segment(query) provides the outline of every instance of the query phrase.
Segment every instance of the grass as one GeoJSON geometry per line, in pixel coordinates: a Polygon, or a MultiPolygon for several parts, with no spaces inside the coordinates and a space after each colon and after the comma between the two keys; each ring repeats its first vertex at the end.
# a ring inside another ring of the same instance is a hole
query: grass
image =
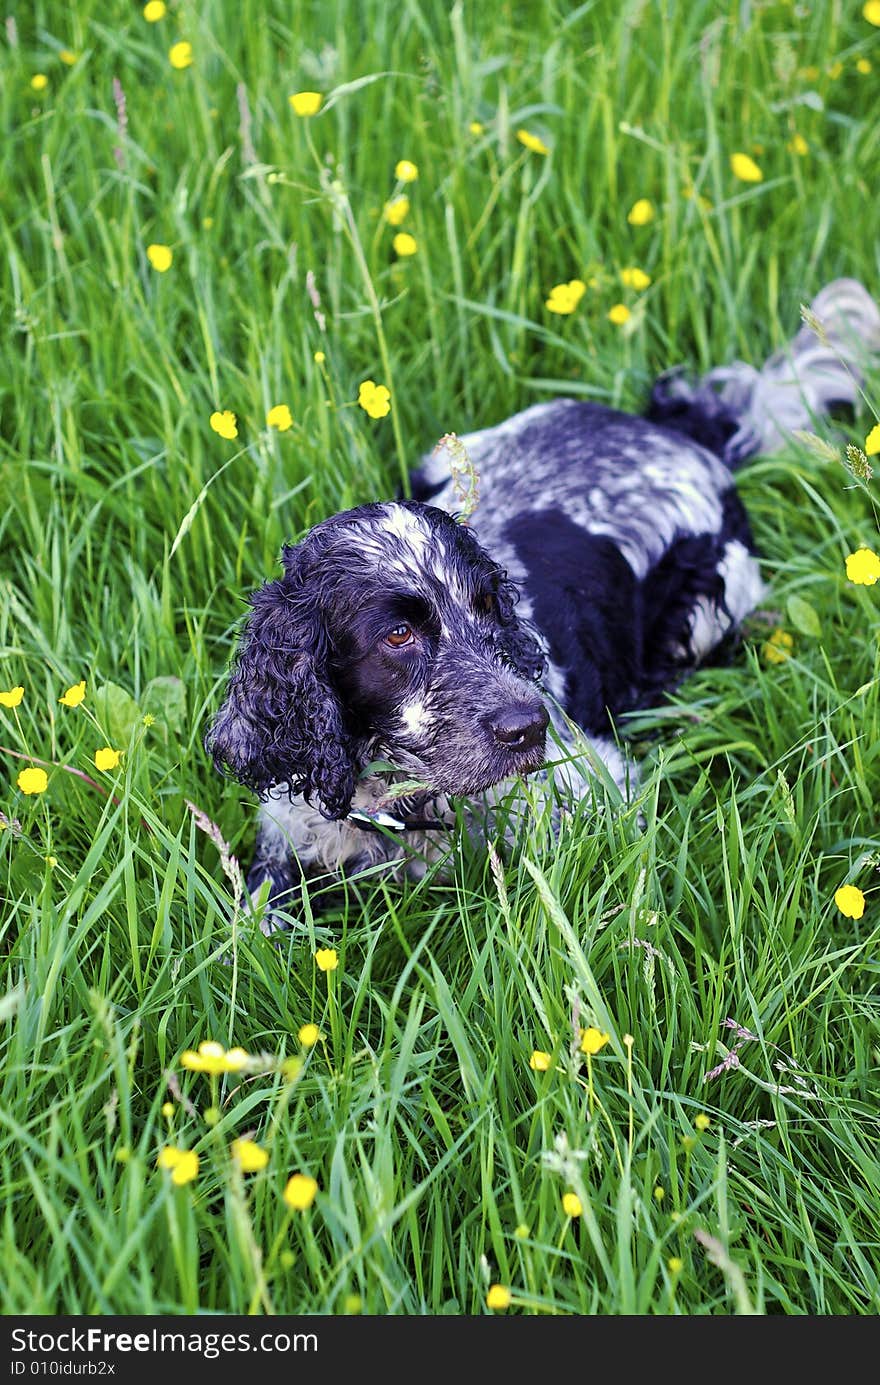
{"type": "MultiPolygon", "coordinates": [[[[840,273],[878,285],[878,33],[854,5],[558,4],[183,2],[152,26],[134,5],[38,1],[7,25],[0,90],[3,341],[0,375],[0,688],[25,687],[20,707],[0,710],[4,766],[0,946],[0,1299],[4,1313],[261,1313],[480,1314],[494,1282],[523,1314],[875,1314],[879,1306],[877,801],[880,739],[877,590],[846,582],[844,556],[878,537],[874,489],[803,446],[753,462],[740,477],[768,580],[767,608],[727,667],[702,671],[665,705],[621,728],[642,764],[637,800],[624,806],[599,785],[554,840],[537,808],[519,849],[502,860],[463,844],[447,877],[398,886],[375,874],[349,883],[327,910],[304,897],[299,927],[276,948],[235,911],[233,878],[186,803],[195,803],[246,865],[255,821],[248,795],[214,775],[201,748],[249,591],[274,571],[281,545],[336,509],[396,492],[409,464],[443,434],[493,422],[536,399],[567,392],[638,409],[653,376],[679,360],[699,370],[738,356],[759,362],[798,326],[799,304],[840,273]],[[245,1072],[212,1077],[180,1067],[180,1054],[209,1038],[252,1055],[245,1072]],[[405,191],[418,253],[398,259],[382,208],[405,191]],[[155,1161],[165,1143],[198,1150],[198,1178],[178,1188],[155,1161]],[[545,311],[549,288],[576,277],[594,282],[570,318],[545,311]],[[374,422],[354,402],[368,377],[392,389],[392,415],[374,422]],[[228,1146],[250,1133],[270,1154],[264,1171],[242,1175],[228,1146]],[[318,1180],[315,1204],[295,1213],[281,1195],[296,1170],[318,1180]],[[15,778],[30,761],[49,763],[47,792],[24,797],[15,778]],[[833,897],[845,881],[865,890],[864,917],[844,918],[833,897]],[[303,88],[325,95],[320,116],[298,119],[286,97],[303,88]],[[770,664],[761,651],[773,626],[793,635],[792,657],[770,664]],[[733,151],[751,152],[764,180],[737,183],[728,164],[733,151]],[[588,1024],[611,1036],[588,1061],[573,1035],[588,1024]],[[653,277],[643,294],[621,287],[618,270],[635,263],[653,277]],[[237,414],[238,438],[224,441],[207,424],[219,409],[237,414]],[[286,401],[295,423],[285,434],[265,428],[266,410],[286,401]],[[167,50],[181,37],[193,42],[193,66],[174,71],[167,50]],[[159,274],[145,257],[151,242],[172,247],[172,268],[159,274]],[[655,219],[634,228],[626,212],[639,197],[653,201],[655,219]],[[117,771],[94,769],[101,745],[124,752],[117,771]],[[60,693],[85,678],[82,707],[59,706],[60,693]],[[298,1029],[314,1020],[323,1040],[301,1053],[298,1029]],[[316,947],[337,949],[338,970],[316,970],[316,947]],[[396,184],[398,159],[418,165],[417,182],[396,184]],[[549,156],[522,147],[521,127],[545,141],[549,156]],[[618,300],[633,310],[623,329],[606,320],[618,300]],[[578,1194],[582,1216],[564,1215],[564,1193],[578,1194]]],[[[877,375],[847,439],[862,444],[880,403],[877,375]]]]}

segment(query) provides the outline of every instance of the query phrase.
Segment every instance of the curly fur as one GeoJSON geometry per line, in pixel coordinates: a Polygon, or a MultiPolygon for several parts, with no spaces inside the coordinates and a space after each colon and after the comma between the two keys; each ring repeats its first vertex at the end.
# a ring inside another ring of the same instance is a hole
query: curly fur
{"type": "Polygon", "coordinates": [[[329,817],[342,817],[348,811],[355,788],[355,751],[328,673],[329,650],[323,620],[314,603],[311,584],[317,571],[308,545],[283,549],[284,578],[266,584],[250,597],[253,612],[243,635],[224,703],[209,733],[208,742],[216,767],[228,770],[241,782],[261,795],[274,786],[286,786],[290,795],[302,794],[309,802],[317,801],[329,817]]]}

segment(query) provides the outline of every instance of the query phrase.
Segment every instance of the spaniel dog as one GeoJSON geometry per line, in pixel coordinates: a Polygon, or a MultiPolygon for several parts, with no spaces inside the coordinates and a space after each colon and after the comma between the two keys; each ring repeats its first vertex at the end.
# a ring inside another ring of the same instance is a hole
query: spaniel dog
{"type": "Polygon", "coordinates": [[[412,499],[365,504],[327,519],[282,553],[283,575],[253,593],[225,697],[205,742],[217,766],[254,791],[261,803],[256,853],[247,881],[253,896],[269,901],[262,926],[270,932],[295,908],[304,880],[396,860],[418,873],[437,855],[461,799],[472,824],[520,778],[540,771],[554,796],[582,796],[604,769],[624,792],[629,773],[614,736],[618,716],[653,703],[734,635],[761,598],[762,584],[747,517],[733,484],[732,468],[839,405],[854,405],[867,358],[880,349],[880,311],[863,287],[853,280],[837,280],[821,291],[793,342],[758,370],[739,362],[691,385],[679,371],[660,377],[644,417],[569,398],[543,403],[460,440],[480,485],[477,507],[461,522],[462,497],[449,471],[449,448],[436,448],[412,477],[412,499]]]}

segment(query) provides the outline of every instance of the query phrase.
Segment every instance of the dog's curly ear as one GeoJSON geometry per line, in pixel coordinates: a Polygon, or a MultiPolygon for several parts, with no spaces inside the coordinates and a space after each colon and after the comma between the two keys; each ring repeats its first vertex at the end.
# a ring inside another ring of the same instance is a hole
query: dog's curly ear
{"type": "Polygon", "coordinates": [[[537,639],[524,622],[517,616],[515,608],[519,598],[519,591],[514,583],[503,574],[498,577],[495,593],[499,620],[502,630],[497,639],[497,646],[522,678],[537,681],[542,677],[546,666],[546,656],[537,639]]]}
{"type": "Polygon", "coordinates": [[[204,740],[218,770],[228,772],[260,795],[274,785],[285,786],[290,794],[302,794],[329,819],[344,818],[350,809],[356,780],[353,745],[344,725],[341,706],[328,675],[327,636],[314,587],[307,586],[308,541],[283,549],[284,578],[264,584],[250,599],[252,610],[241,635],[224,700],[204,740]]]}

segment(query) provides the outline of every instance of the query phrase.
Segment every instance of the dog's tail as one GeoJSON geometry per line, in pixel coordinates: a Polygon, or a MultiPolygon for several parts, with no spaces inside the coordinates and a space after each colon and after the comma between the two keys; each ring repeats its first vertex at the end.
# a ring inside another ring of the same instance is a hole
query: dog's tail
{"type": "Polygon", "coordinates": [[[824,286],[804,315],[804,324],[786,347],[774,353],[760,370],[742,361],[713,369],[695,383],[678,370],[667,372],[656,381],[645,417],[684,433],[716,452],[731,468],[757,453],[776,451],[785,444],[794,429],[813,429],[816,419],[838,407],[854,406],[871,361],[880,354],[880,308],[863,286],[854,279],[840,278],[824,286]]]}

